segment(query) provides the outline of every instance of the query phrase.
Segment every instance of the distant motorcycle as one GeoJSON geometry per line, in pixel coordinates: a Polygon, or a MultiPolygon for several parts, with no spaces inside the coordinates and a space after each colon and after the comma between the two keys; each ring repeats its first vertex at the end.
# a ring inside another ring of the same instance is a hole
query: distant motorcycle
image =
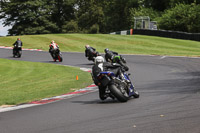
{"type": "Polygon", "coordinates": [[[22,54],[22,50],[21,46],[18,46],[17,48],[16,44],[13,49],[13,57],[17,57],[20,58],[22,54]]]}
{"type": "Polygon", "coordinates": [[[93,61],[94,63],[95,58],[98,56],[100,56],[99,52],[95,51],[91,52],[91,53],[88,58],[89,61],[93,61]]]}
{"type": "MultiPolygon", "coordinates": [[[[123,73],[124,76],[126,81],[123,80],[116,76],[113,72],[106,71],[104,72],[100,72],[99,76],[98,74],[98,79],[99,83],[95,83],[95,84],[100,85],[106,88],[106,94],[112,98],[117,98],[118,101],[122,102],[126,102],[128,101],[130,97],[139,98],[139,94],[134,87],[134,86],[130,80],[128,74],[124,72],[123,73]],[[130,82],[125,82],[128,81],[130,82]]],[[[93,76],[92,74],[93,81],[94,80],[95,80],[93,76]]]]}
{"type": "Polygon", "coordinates": [[[58,48],[55,48],[53,49],[51,54],[54,61],[56,62],[58,60],[60,62],[62,62],[63,61],[62,54],[58,48]]]}

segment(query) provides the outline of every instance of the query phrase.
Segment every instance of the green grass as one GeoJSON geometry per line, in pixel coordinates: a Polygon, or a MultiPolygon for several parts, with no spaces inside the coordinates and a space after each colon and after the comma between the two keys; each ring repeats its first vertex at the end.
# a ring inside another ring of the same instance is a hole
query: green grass
{"type": "Polygon", "coordinates": [[[21,61],[10,60],[4,59],[0,59],[0,105],[5,105],[3,104],[12,105],[28,102],[35,100],[38,100],[43,98],[50,97],[63,94],[74,91],[74,90],[86,87],[92,83],[91,74],[83,71],[78,68],[64,66],[52,64],[42,63],[36,63],[21,61]],[[79,80],[76,80],[76,75],[79,75],[79,80]]]}
{"type": "MultiPolygon", "coordinates": [[[[133,54],[156,55],[161,55],[184,56],[200,56],[200,42],[194,41],[175,39],[147,36],[136,35],[128,36],[103,34],[46,34],[44,35],[32,35],[20,36],[20,37],[24,44],[24,48],[35,48],[40,49],[47,50],[51,40],[55,40],[60,46],[61,51],[80,52],[84,52],[84,47],[87,43],[88,44],[96,48],[98,52],[104,53],[104,49],[107,48],[111,49],[111,50],[119,52],[121,54],[133,54]]],[[[0,45],[3,46],[12,46],[18,36],[11,36],[7,37],[0,37],[0,45]]]]}

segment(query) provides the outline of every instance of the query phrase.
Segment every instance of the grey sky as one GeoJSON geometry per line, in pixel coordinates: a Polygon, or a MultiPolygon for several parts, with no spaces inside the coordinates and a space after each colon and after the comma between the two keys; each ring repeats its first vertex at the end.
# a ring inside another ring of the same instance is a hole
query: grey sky
{"type": "Polygon", "coordinates": [[[3,27],[1,20],[0,23],[0,36],[5,36],[9,33],[8,32],[7,30],[11,27],[3,27]]]}

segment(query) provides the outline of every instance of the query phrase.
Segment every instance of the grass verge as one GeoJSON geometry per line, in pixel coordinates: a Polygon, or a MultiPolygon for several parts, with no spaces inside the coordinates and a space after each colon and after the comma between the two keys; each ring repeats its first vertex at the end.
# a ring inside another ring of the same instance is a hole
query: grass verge
{"type": "Polygon", "coordinates": [[[91,78],[90,73],[82,71],[78,68],[64,66],[51,64],[41,63],[36,63],[21,61],[10,60],[4,59],[0,59],[0,105],[12,105],[29,102],[35,100],[39,100],[43,98],[55,96],[74,91],[74,90],[86,87],[92,83],[92,79],[91,78]],[[79,75],[79,80],[76,80],[76,75],[79,75]]]}
{"type": "Polygon", "coordinates": [[[98,52],[104,53],[104,49],[107,48],[111,49],[111,50],[119,52],[121,54],[133,54],[156,55],[160,55],[183,56],[200,56],[200,42],[187,40],[174,39],[158,37],[151,36],[133,35],[128,35],[124,36],[120,35],[98,34],[47,34],[43,35],[32,35],[18,36],[0,37],[0,45],[3,46],[12,46],[12,45],[15,41],[17,37],[20,37],[24,44],[24,48],[35,48],[40,49],[47,50],[51,40],[55,40],[60,46],[61,51],[76,52],[84,52],[85,48],[83,47],[87,44],[88,44],[96,48],[98,52]]]}

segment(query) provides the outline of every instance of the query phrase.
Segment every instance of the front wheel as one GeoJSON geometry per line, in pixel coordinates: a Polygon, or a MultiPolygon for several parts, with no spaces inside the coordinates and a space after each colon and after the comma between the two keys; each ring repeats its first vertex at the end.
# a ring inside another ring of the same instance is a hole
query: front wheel
{"type": "Polygon", "coordinates": [[[120,90],[119,85],[117,88],[117,86],[113,84],[109,86],[109,88],[112,94],[121,102],[127,102],[129,99],[129,97],[126,91],[124,89],[123,93],[121,88],[120,90]]]}
{"type": "Polygon", "coordinates": [[[59,62],[62,62],[63,60],[62,56],[60,55],[58,55],[58,58],[59,62]]]}
{"type": "Polygon", "coordinates": [[[134,92],[133,97],[135,98],[139,98],[139,96],[140,96],[138,91],[134,89],[134,92]]]}

